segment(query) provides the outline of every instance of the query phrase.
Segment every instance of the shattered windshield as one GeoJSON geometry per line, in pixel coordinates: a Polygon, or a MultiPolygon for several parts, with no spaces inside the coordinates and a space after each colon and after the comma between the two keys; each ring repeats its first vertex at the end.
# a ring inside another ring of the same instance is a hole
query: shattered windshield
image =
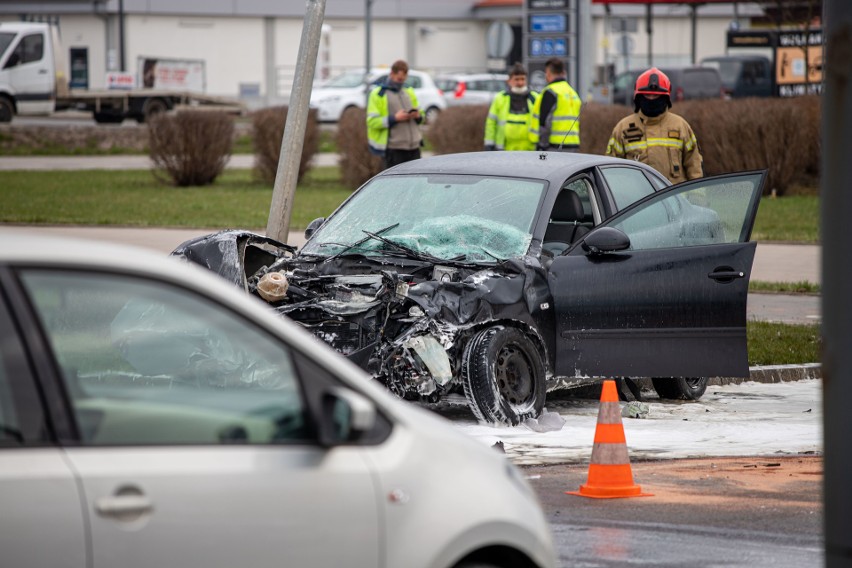
{"type": "Polygon", "coordinates": [[[494,262],[525,254],[531,241],[531,230],[540,199],[545,188],[544,181],[467,175],[399,175],[376,178],[361,190],[323,225],[303,248],[302,253],[329,256],[345,253],[353,253],[374,256],[382,255],[409,256],[413,253],[442,260],[494,262]]]}

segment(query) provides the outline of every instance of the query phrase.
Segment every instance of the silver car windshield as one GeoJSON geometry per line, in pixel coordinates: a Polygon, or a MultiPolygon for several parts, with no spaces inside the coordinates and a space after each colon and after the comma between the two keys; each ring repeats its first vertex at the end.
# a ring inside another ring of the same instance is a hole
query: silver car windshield
{"type": "Polygon", "coordinates": [[[518,179],[467,175],[397,175],[376,178],[363,188],[327,221],[304,247],[302,253],[327,256],[348,252],[370,256],[405,254],[399,245],[419,254],[445,260],[463,260],[471,262],[494,262],[525,254],[531,242],[531,229],[545,185],[541,180],[518,179]],[[367,233],[378,234],[382,238],[372,237],[367,233]]]}

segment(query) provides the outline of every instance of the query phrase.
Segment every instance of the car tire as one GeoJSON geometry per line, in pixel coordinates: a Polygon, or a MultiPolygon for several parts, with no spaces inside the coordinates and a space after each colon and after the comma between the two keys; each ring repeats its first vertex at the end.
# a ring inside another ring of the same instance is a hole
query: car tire
{"type": "Polygon", "coordinates": [[[655,390],[661,399],[682,400],[698,400],[702,397],[706,390],[708,378],[653,378],[652,382],[655,390]]]}
{"type": "Polygon", "coordinates": [[[425,115],[425,123],[430,125],[434,123],[437,119],[441,112],[438,107],[432,106],[427,109],[425,115]]]}
{"type": "Polygon", "coordinates": [[[14,107],[11,100],[5,97],[0,96],[0,123],[11,122],[13,118],[14,114],[14,107]]]}
{"type": "Polygon", "coordinates": [[[491,327],[477,333],[466,345],[463,359],[462,378],[465,396],[472,411],[480,421],[516,425],[529,418],[537,417],[543,409],[546,395],[545,371],[540,352],[530,338],[519,329],[508,327],[491,327]]]}
{"type": "Polygon", "coordinates": [[[165,100],[158,98],[147,99],[143,107],[142,120],[138,121],[146,123],[165,113],[169,110],[167,102],[165,100]]]}

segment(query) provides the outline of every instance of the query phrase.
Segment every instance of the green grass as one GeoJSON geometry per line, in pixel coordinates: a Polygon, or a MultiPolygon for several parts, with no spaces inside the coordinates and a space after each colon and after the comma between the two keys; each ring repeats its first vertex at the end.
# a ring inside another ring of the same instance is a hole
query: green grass
{"type": "MultiPolygon", "coordinates": [[[[250,170],[226,170],[213,185],[202,187],[177,188],[157,182],[150,171],[139,170],[117,171],[90,170],[75,172],[29,171],[0,171],[0,223],[148,226],[202,228],[266,228],[272,192],[272,188],[253,180],[250,170]]],[[[329,215],[351,192],[339,183],[337,168],[313,168],[297,187],[290,229],[304,229],[313,218],[329,215]]]]}
{"type": "Polygon", "coordinates": [[[813,363],[820,361],[820,331],[818,325],[795,325],[754,321],[749,321],[747,325],[748,347],[748,357],[749,365],[775,365],[813,363]]]}
{"type": "Polygon", "coordinates": [[[821,286],[808,281],[790,282],[777,282],[755,281],[749,281],[749,292],[790,294],[802,294],[817,295],[821,294],[821,286]]]}
{"type": "Polygon", "coordinates": [[[797,195],[778,198],[762,198],[752,234],[752,240],[805,243],[819,243],[819,197],[812,195],[797,195]]]}

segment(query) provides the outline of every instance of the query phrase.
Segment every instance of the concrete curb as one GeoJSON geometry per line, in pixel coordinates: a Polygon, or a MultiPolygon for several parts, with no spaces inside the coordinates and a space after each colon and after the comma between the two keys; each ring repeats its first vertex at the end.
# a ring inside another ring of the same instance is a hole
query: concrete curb
{"type": "Polygon", "coordinates": [[[781,365],[759,366],[750,367],[750,376],[746,378],[739,377],[735,378],[712,378],[708,381],[708,385],[740,384],[745,382],[776,383],[813,379],[822,379],[821,363],[808,363],[810,364],[790,365],[781,365]]]}

